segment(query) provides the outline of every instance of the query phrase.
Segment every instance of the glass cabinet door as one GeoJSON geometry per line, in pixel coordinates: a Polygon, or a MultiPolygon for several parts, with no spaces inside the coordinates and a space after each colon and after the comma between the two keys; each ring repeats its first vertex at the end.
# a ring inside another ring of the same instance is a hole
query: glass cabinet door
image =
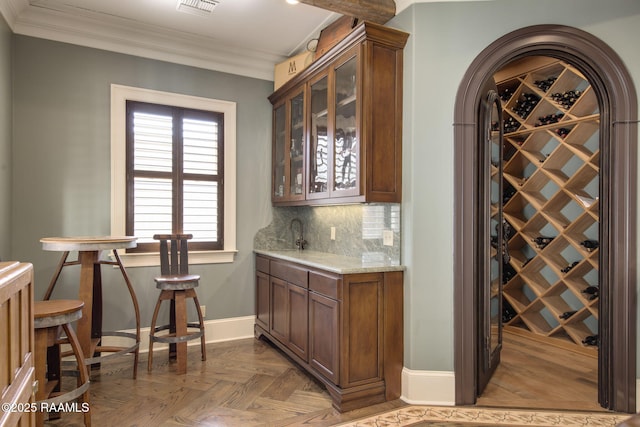
{"type": "Polygon", "coordinates": [[[335,196],[359,194],[359,135],[357,131],[357,116],[358,112],[356,99],[357,77],[357,57],[354,56],[335,69],[335,124],[333,166],[333,185],[332,192],[335,196]]]}
{"type": "Polygon", "coordinates": [[[285,102],[277,106],[274,110],[274,121],[273,125],[274,133],[273,160],[273,200],[284,202],[291,200],[304,199],[304,174],[305,138],[304,93],[300,92],[294,96],[287,98],[285,102]]]}
{"type": "Polygon", "coordinates": [[[291,99],[290,104],[290,111],[291,117],[289,134],[290,138],[289,157],[290,161],[289,168],[289,194],[293,196],[303,195],[304,147],[304,95],[301,93],[291,99]]]}
{"type": "Polygon", "coordinates": [[[274,109],[274,131],[273,162],[273,177],[272,181],[273,185],[272,193],[275,199],[284,197],[286,173],[285,170],[285,146],[286,136],[285,132],[286,126],[286,105],[283,104],[274,109]]]}
{"type": "Polygon", "coordinates": [[[329,173],[329,136],[327,132],[328,128],[328,76],[324,75],[321,79],[310,85],[310,122],[309,145],[309,176],[308,191],[310,199],[322,196],[326,197],[328,191],[329,173]]]}

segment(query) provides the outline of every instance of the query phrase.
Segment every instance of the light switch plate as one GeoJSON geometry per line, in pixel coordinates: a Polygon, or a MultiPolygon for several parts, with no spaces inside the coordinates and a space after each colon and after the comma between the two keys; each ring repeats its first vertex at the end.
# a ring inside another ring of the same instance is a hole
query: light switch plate
{"type": "Polygon", "coordinates": [[[393,246],[393,231],[391,230],[383,230],[383,245],[386,246],[393,246]]]}
{"type": "Polygon", "coordinates": [[[335,227],[331,227],[330,230],[330,236],[331,240],[335,240],[336,238],[336,231],[335,227]]]}

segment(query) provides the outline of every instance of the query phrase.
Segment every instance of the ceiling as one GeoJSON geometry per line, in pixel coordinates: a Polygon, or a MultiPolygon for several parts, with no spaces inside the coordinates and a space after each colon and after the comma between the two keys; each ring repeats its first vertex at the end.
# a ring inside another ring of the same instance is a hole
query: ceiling
{"type": "Polygon", "coordinates": [[[200,16],[177,11],[177,0],[0,0],[0,11],[14,33],[81,45],[269,80],[273,80],[273,66],[289,57],[304,50],[309,40],[318,37],[320,30],[342,15],[305,4],[290,5],[284,0],[221,0],[209,16],[200,16]]]}

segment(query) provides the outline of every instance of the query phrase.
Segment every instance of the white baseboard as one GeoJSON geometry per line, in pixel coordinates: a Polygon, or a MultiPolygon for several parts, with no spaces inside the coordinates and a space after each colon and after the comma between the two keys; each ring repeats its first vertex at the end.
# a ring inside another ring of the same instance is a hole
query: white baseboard
{"type": "MultiPolygon", "coordinates": [[[[418,371],[407,369],[405,366],[402,373],[402,392],[401,399],[409,404],[422,405],[455,406],[455,376],[454,372],[440,371],[418,371]]],[[[636,412],[640,411],[640,379],[636,379],[636,412]]]]}
{"type": "Polygon", "coordinates": [[[411,370],[405,367],[402,372],[402,392],[401,399],[409,404],[424,405],[455,406],[455,377],[454,372],[446,371],[421,371],[411,370]]]}
{"type": "MultiPolygon", "coordinates": [[[[255,316],[241,317],[222,319],[209,320],[205,321],[205,333],[206,343],[211,343],[228,341],[254,337],[254,330],[255,316]]],[[[111,346],[128,347],[132,345],[131,339],[125,337],[113,336],[105,336],[102,341],[104,346],[111,346]]],[[[141,333],[140,352],[148,352],[149,342],[149,335],[150,327],[145,328],[141,328],[141,333]]],[[[156,343],[153,350],[165,348],[169,344],[156,343]]],[[[200,345],[200,340],[193,340],[188,342],[188,345],[200,345]]],[[[135,334],[135,329],[119,331],[135,334]]]]}

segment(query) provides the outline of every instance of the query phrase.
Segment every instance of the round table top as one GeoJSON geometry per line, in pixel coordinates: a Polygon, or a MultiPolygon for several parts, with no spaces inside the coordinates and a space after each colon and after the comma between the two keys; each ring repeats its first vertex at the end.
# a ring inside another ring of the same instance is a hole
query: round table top
{"type": "Polygon", "coordinates": [[[39,241],[43,244],[43,250],[54,251],[90,251],[115,249],[132,248],[137,246],[137,238],[132,236],[81,236],[79,237],[53,237],[43,238],[39,241]]]}

